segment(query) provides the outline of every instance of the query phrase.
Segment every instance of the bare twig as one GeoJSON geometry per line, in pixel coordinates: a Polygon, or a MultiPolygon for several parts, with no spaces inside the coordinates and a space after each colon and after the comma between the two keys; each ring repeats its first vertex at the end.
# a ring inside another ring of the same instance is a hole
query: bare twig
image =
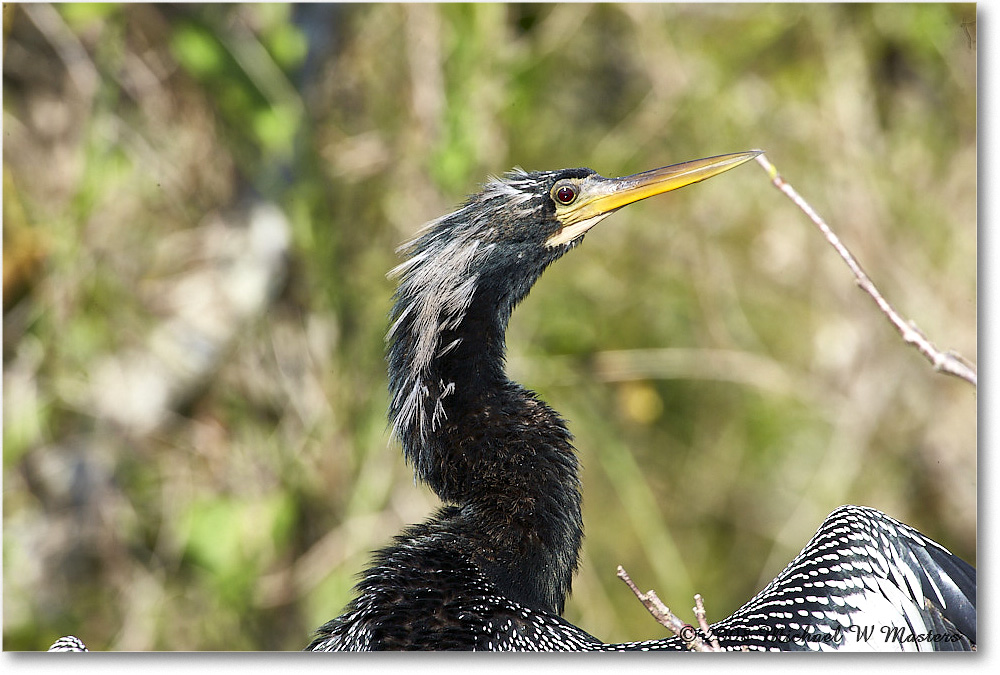
{"type": "MultiPolygon", "coordinates": [[[[637,587],[623,567],[619,565],[617,569],[617,576],[625,582],[635,595],[657,621],[680,638],[688,649],[692,651],[723,651],[715,638],[711,636],[711,644],[706,643],[697,633],[694,627],[684,622],[671,612],[667,606],[661,601],[653,590],[643,594],[637,587]]],[[[707,637],[711,635],[704,618],[704,609],[700,595],[696,595],[696,603],[701,607],[702,615],[698,618],[707,637]]]]}
{"type": "Polygon", "coordinates": [[[906,342],[915,346],[931,363],[935,370],[959,377],[977,387],[977,377],[976,366],[954,351],[942,352],[929,340],[913,321],[904,320],[884,298],[851,253],[814,209],[780,175],[763,153],[756,157],[756,161],[765,169],[774,185],[804,212],[824,235],[852,271],[858,284],[875,302],[882,312],[896,328],[906,342]]]}
{"type": "Polygon", "coordinates": [[[722,651],[718,639],[712,631],[707,621],[703,597],[697,593],[694,595],[695,605],[693,611],[698,621],[700,627],[703,633],[715,651],[722,651]]]}

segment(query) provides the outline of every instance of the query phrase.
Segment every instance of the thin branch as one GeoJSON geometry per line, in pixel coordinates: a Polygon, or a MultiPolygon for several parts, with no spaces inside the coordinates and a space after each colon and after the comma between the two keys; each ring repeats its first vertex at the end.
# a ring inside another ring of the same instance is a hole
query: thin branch
{"type": "Polygon", "coordinates": [[[959,377],[977,386],[976,366],[954,351],[941,352],[912,321],[904,320],[881,294],[849,250],[818,214],[780,175],[764,154],[759,154],[755,159],[768,174],[773,184],[804,212],[823,234],[852,271],[858,284],[875,302],[881,311],[895,327],[906,343],[914,345],[930,362],[935,370],[959,377]]]}
{"type": "MultiPolygon", "coordinates": [[[[619,565],[617,569],[617,576],[623,580],[655,619],[662,625],[667,628],[681,639],[688,650],[693,651],[723,651],[713,636],[711,644],[706,643],[698,634],[694,627],[684,622],[671,612],[667,606],[661,601],[653,590],[643,594],[637,587],[623,567],[619,565]]],[[[696,598],[696,603],[702,607],[702,614],[699,619],[706,636],[711,635],[704,618],[704,610],[699,594],[696,598]]]]}
{"type": "Polygon", "coordinates": [[[698,621],[700,628],[712,647],[714,651],[723,651],[716,637],[707,621],[707,615],[705,610],[703,597],[697,593],[694,595],[695,605],[693,611],[698,621]]]}

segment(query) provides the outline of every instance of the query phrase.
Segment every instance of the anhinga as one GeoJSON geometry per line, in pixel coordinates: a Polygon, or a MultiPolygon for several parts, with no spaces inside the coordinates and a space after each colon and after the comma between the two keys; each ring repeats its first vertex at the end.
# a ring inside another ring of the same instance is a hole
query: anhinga
{"type": "MultiPolygon", "coordinates": [[[[548,265],[579,244],[589,229],[622,206],[720,174],[755,157],[759,152],[744,152],[693,161],[611,180],[585,168],[538,172],[515,171],[489,181],[459,209],[428,224],[406,249],[409,258],[392,272],[399,280],[388,338],[390,421],[417,476],[447,504],[426,522],[408,528],[374,556],[345,612],[319,629],[309,651],[398,649],[565,650],[683,649],[678,637],[611,646],[560,618],[576,567],[582,536],[578,465],[567,426],[555,411],[505,375],[505,333],[510,315],[548,265]]],[[[736,613],[711,627],[724,649],[822,649],[971,649],[976,643],[976,570],[915,530],[873,509],[847,506],[834,510],[800,554],[768,585],[736,613]]]]}
{"type": "MultiPolygon", "coordinates": [[[[408,529],[375,556],[346,612],[321,628],[309,649],[500,649],[587,650],[680,648],[678,638],[608,646],[559,617],[577,566],[582,530],[577,458],[565,423],[550,407],[505,375],[505,333],[510,315],[548,265],[579,244],[588,230],[613,212],[633,202],[715,176],[755,157],[759,152],[744,152],[688,162],[612,180],[585,169],[537,172],[516,171],[489,181],[458,210],[429,223],[406,249],[409,257],[391,273],[399,278],[388,348],[391,423],[416,474],[447,504],[426,522],[408,529]]],[[[970,648],[976,642],[975,569],[916,531],[870,508],[842,507],[830,515],[800,555],[752,601],[713,628],[724,648],[783,649],[864,648],[970,648]],[[899,639],[887,639],[883,626],[897,627],[899,639]]]]}
{"type": "MultiPolygon", "coordinates": [[[[720,174],[755,157],[759,152],[744,152],[693,161],[611,180],[584,168],[538,172],[517,171],[490,180],[458,210],[429,223],[406,249],[409,258],[392,272],[399,280],[388,338],[390,420],[415,473],[447,504],[426,522],[406,529],[392,544],[376,553],[345,613],[321,627],[309,649],[502,649],[583,650],[680,648],[677,638],[625,645],[606,645],[560,617],[577,566],[582,530],[577,460],[567,426],[555,411],[505,375],[505,333],[510,315],[548,265],[579,244],[588,230],[622,206],[720,174]]],[[[725,648],[782,649],[874,647],[968,649],[976,643],[975,569],[913,529],[869,508],[842,507],[830,515],[800,555],[751,602],[712,628],[725,648]],[[886,639],[882,626],[900,627],[899,636],[918,636],[914,642],[886,639]]]]}

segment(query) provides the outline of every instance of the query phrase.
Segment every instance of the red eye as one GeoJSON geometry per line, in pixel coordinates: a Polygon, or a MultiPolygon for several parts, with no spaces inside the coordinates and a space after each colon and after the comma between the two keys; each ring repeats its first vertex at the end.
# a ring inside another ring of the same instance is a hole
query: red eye
{"type": "Polygon", "coordinates": [[[577,195],[577,191],[573,186],[565,185],[558,188],[555,192],[556,199],[563,205],[567,205],[573,202],[577,195]]]}

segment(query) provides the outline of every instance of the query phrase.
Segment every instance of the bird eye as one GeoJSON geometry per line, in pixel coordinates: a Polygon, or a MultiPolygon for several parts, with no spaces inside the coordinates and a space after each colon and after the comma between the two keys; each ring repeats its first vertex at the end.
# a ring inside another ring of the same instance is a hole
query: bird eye
{"type": "Polygon", "coordinates": [[[576,187],[570,184],[564,184],[556,187],[553,193],[558,202],[563,205],[567,205],[571,203],[576,199],[578,192],[576,187]]]}

